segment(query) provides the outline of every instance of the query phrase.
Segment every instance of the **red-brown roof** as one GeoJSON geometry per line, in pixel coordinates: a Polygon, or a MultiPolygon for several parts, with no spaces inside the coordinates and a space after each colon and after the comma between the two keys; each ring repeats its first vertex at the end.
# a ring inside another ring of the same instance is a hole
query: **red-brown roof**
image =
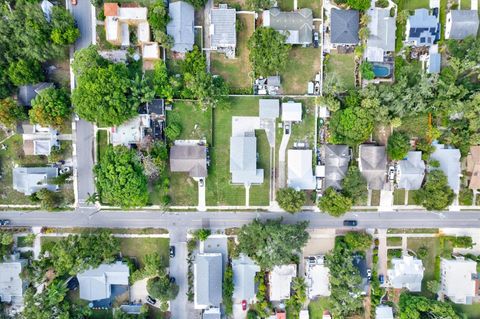
{"type": "Polygon", "coordinates": [[[276,313],[276,318],[279,319],[286,319],[286,313],[284,312],[282,313],[276,313]]]}
{"type": "Polygon", "coordinates": [[[118,16],[118,10],[119,8],[118,3],[104,3],[104,14],[106,17],[109,16],[118,16]]]}

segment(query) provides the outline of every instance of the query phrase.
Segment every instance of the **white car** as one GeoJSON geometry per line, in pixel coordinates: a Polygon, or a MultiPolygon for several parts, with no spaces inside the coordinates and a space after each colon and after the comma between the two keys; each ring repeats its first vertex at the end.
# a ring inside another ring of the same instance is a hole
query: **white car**
{"type": "Polygon", "coordinates": [[[394,180],[395,176],[395,168],[394,166],[390,166],[388,170],[388,179],[390,180],[394,180]]]}

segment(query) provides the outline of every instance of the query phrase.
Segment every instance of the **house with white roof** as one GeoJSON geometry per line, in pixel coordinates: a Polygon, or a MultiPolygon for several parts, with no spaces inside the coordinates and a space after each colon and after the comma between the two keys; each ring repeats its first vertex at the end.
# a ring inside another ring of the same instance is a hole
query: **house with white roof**
{"type": "Polygon", "coordinates": [[[309,313],[309,311],[307,310],[301,310],[299,314],[299,319],[308,319],[310,318],[309,313]]]}
{"type": "Polygon", "coordinates": [[[412,292],[420,292],[421,290],[422,283],[424,271],[422,260],[412,257],[414,256],[405,255],[400,258],[393,258],[391,262],[393,267],[392,269],[388,269],[387,274],[388,280],[391,286],[396,289],[400,289],[405,288],[412,292]]]}
{"type": "Polygon", "coordinates": [[[269,274],[269,282],[270,286],[269,292],[270,296],[270,301],[282,301],[290,298],[291,284],[293,278],[297,276],[297,269],[296,264],[291,264],[289,265],[275,266],[269,274]]]}
{"type": "Polygon", "coordinates": [[[46,156],[50,155],[52,148],[60,146],[58,138],[58,131],[52,128],[48,127],[43,127],[37,124],[33,125],[27,122],[23,122],[17,129],[17,132],[22,134],[23,142],[23,149],[24,155],[28,156],[33,155],[42,155],[46,156]]]}
{"type": "Polygon", "coordinates": [[[469,36],[477,36],[479,25],[479,18],[477,10],[452,10],[447,13],[446,19],[445,32],[445,38],[448,39],[462,40],[469,36]]]}
{"type": "Polygon", "coordinates": [[[458,195],[460,188],[461,166],[460,160],[462,155],[458,149],[449,148],[445,145],[436,143],[433,143],[436,149],[431,155],[430,159],[438,161],[440,165],[439,169],[442,170],[447,177],[450,188],[458,195]]]}
{"type": "Polygon", "coordinates": [[[19,258],[19,254],[15,254],[10,256],[0,263],[0,302],[8,303],[12,305],[12,307],[21,308],[23,305],[24,300],[23,295],[27,287],[27,282],[23,280],[20,276],[24,268],[27,264],[27,260],[19,258]]]}
{"type": "Polygon", "coordinates": [[[150,115],[146,114],[140,114],[135,117],[120,125],[110,129],[110,142],[113,146],[120,145],[128,146],[141,143],[145,135],[145,129],[150,128],[150,115]]]}
{"type": "Polygon", "coordinates": [[[305,279],[307,286],[307,294],[309,299],[313,299],[320,296],[330,296],[331,292],[329,282],[329,268],[325,265],[324,260],[324,256],[311,256],[306,258],[305,259],[305,279]]]}
{"type": "Polygon", "coordinates": [[[395,18],[390,16],[390,9],[373,7],[368,10],[367,13],[370,18],[368,25],[370,32],[367,42],[365,54],[366,59],[371,62],[383,62],[386,53],[395,51],[395,41],[396,23],[395,18]]]}
{"type": "Polygon", "coordinates": [[[302,120],[302,104],[297,102],[289,101],[285,103],[282,103],[282,121],[287,122],[285,121],[294,122],[301,122],[302,120]]]}
{"type": "Polygon", "coordinates": [[[58,191],[58,185],[52,184],[51,180],[58,176],[58,168],[54,167],[17,167],[13,169],[13,188],[17,191],[22,193],[28,196],[33,194],[42,189],[47,189],[51,191],[58,191]]]}
{"type": "Polygon", "coordinates": [[[210,11],[210,26],[209,30],[210,36],[210,43],[211,49],[220,52],[225,53],[227,58],[235,58],[236,42],[236,9],[230,8],[225,4],[220,4],[218,8],[212,8],[210,11]]]}
{"type": "Polygon", "coordinates": [[[167,26],[167,34],[173,38],[174,42],[172,49],[172,51],[183,54],[193,49],[195,35],[194,34],[194,7],[190,4],[184,1],[177,1],[175,2],[169,2],[169,12],[170,20],[167,26]]]}
{"type": "Polygon", "coordinates": [[[474,300],[478,298],[478,283],[477,262],[460,257],[456,259],[441,259],[440,267],[441,279],[441,284],[440,293],[449,298],[453,303],[462,304],[472,304],[474,300]]]}
{"type": "Polygon", "coordinates": [[[195,309],[202,309],[219,308],[222,301],[223,266],[222,255],[221,253],[200,253],[196,255],[194,266],[194,289],[195,293],[194,298],[194,305],[195,309]]]}
{"type": "Polygon", "coordinates": [[[421,188],[424,179],[425,173],[425,164],[422,159],[422,155],[421,151],[409,151],[407,157],[408,158],[398,161],[396,179],[397,177],[397,187],[400,189],[413,190],[417,190],[421,188]]]}
{"type": "Polygon", "coordinates": [[[80,298],[89,301],[96,301],[110,298],[112,294],[112,286],[128,286],[130,273],[127,265],[121,262],[117,262],[112,264],[102,264],[96,268],[91,268],[78,274],[77,277],[79,284],[80,298]]]}
{"type": "Polygon", "coordinates": [[[376,319],[394,319],[392,307],[385,305],[379,305],[381,306],[377,306],[377,307],[375,310],[376,315],[375,316],[376,319]]]}
{"type": "Polygon", "coordinates": [[[240,301],[245,300],[249,301],[255,298],[255,279],[256,273],[260,271],[260,267],[250,258],[244,254],[240,254],[238,258],[232,260],[232,264],[234,288],[233,299],[240,301]]]}
{"type": "Polygon", "coordinates": [[[288,158],[288,174],[287,185],[298,190],[311,190],[315,189],[316,185],[315,176],[313,175],[312,162],[312,158],[313,154],[312,150],[302,149],[290,149],[287,154],[288,158]]]}

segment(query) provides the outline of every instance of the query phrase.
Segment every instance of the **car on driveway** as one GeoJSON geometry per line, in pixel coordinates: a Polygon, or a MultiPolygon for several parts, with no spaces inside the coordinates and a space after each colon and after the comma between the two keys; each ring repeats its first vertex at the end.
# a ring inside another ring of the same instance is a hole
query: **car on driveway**
{"type": "Polygon", "coordinates": [[[358,222],[355,220],[344,220],[343,223],[344,226],[354,227],[358,225],[358,222]]]}
{"type": "Polygon", "coordinates": [[[170,258],[174,258],[175,256],[175,246],[170,246],[169,250],[169,254],[170,258]]]}
{"type": "Polygon", "coordinates": [[[244,300],[242,302],[242,310],[245,311],[246,311],[247,307],[247,302],[248,301],[244,300]]]}
{"type": "Polygon", "coordinates": [[[155,305],[156,303],[156,299],[153,298],[149,295],[147,295],[146,299],[147,303],[152,304],[150,305],[155,305]]]}
{"type": "Polygon", "coordinates": [[[380,284],[384,284],[384,275],[382,274],[380,275],[379,276],[379,280],[380,284]]]}
{"type": "Polygon", "coordinates": [[[390,181],[393,181],[395,177],[395,168],[393,165],[389,167],[388,172],[388,177],[390,181]]]}
{"type": "Polygon", "coordinates": [[[367,271],[367,277],[370,281],[371,280],[372,272],[370,268],[368,268],[367,271]]]}
{"type": "Polygon", "coordinates": [[[284,133],[285,135],[289,135],[290,133],[290,124],[286,124],[284,128],[285,133],[284,131],[284,133]]]}
{"type": "Polygon", "coordinates": [[[313,44],[314,48],[318,48],[319,46],[319,34],[316,30],[314,33],[313,31],[313,44]]]}
{"type": "Polygon", "coordinates": [[[6,219],[2,220],[0,220],[0,226],[9,226],[11,222],[10,220],[6,219]]]}

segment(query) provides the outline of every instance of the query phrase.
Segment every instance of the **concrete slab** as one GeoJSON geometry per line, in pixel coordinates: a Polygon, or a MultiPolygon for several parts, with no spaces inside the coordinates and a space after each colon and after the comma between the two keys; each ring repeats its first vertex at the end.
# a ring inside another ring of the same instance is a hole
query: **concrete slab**
{"type": "Polygon", "coordinates": [[[335,240],[335,229],[317,229],[309,231],[310,235],[310,238],[303,250],[303,255],[306,256],[322,255],[327,253],[334,248],[335,240]]]}

